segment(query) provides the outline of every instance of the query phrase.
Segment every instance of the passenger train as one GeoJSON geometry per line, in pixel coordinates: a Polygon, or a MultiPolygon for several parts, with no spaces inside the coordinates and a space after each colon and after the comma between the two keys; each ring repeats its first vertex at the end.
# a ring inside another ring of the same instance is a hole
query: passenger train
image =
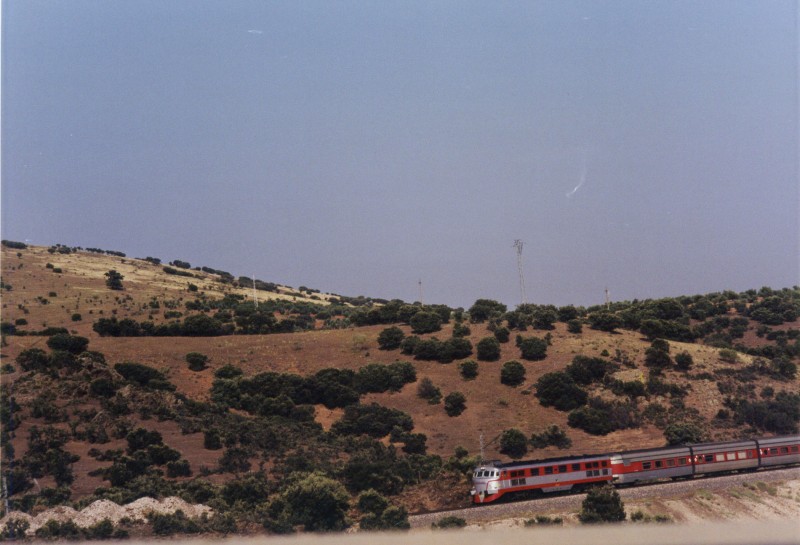
{"type": "Polygon", "coordinates": [[[470,493],[474,504],[490,503],[505,495],[523,492],[532,493],[550,493],[584,489],[590,486],[605,483],[621,486],[667,478],[678,479],[736,471],[752,471],[765,467],[783,466],[800,463],[800,435],[655,448],[614,453],[510,462],[488,461],[476,468],[473,474],[473,487],[470,493]]]}

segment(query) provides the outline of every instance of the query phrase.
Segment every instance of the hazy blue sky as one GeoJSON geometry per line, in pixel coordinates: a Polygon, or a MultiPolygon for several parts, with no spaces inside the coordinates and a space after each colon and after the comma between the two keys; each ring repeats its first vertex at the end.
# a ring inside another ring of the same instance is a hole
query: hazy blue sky
{"type": "Polygon", "coordinates": [[[529,302],[586,305],[602,302],[606,285],[616,300],[800,284],[798,205],[798,3],[794,1],[589,1],[581,2],[355,1],[9,0],[2,2],[2,237],[42,245],[58,243],[123,251],[132,256],[182,260],[267,280],[347,294],[416,300],[421,277],[425,302],[467,306],[481,296],[515,305],[521,301],[513,240],[523,239],[525,276],[529,302]]]}

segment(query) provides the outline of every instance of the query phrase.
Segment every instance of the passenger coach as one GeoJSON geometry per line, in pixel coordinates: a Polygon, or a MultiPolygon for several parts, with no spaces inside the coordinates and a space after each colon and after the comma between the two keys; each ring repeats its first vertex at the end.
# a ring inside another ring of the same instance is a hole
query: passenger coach
{"type": "Polygon", "coordinates": [[[647,449],[608,454],[503,463],[493,460],[475,469],[471,494],[474,504],[494,501],[506,494],[521,492],[536,492],[547,493],[578,490],[594,484],[609,482],[616,485],[625,485],[666,478],[677,479],[736,471],[754,471],[759,468],[800,464],[800,435],[647,449]]]}

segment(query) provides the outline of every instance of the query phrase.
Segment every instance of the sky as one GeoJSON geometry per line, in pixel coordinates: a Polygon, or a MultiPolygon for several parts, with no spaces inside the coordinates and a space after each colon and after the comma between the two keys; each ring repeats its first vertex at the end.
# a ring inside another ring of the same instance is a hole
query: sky
{"type": "Polygon", "coordinates": [[[349,1],[136,0],[6,0],[2,2],[2,162],[0,185],[2,238],[40,245],[61,244],[121,251],[130,256],[185,261],[267,281],[337,293],[468,307],[478,298],[496,299],[512,307],[523,301],[514,240],[521,240],[526,301],[535,303],[590,305],[604,302],[606,287],[613,301],[800,285],[798,66],[798,1],[660,1],[624,0],[481,2],[463,0],[349,1]]]}

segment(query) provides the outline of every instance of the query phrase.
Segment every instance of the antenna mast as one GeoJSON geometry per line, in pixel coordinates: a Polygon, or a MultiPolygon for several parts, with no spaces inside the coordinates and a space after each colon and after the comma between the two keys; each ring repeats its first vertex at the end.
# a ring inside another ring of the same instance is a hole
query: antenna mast
{"type": "Polygon", "coordinates": [[[253,298],[255,306],[256,309],[258,306],[257,294],[256,287],[256,280],[254,274],[253,277],[253,298]]]}
{"type": "Polygon", "coordinates": [[[605,294],[606,310],[610,310],[610,303],[609,290],[607,286],[605,289],[605,294]]]}
{"type": "Polygon", "coordinates": [[[519,277],[522,304],[527,304],[527,300],[524,279],[523,265],[522,254],[524,243],[521,239],[516,239],[513,245],[517,251],[517,261],[519,277]]]}
{"type": "Polygon", "coordinates": [[[420,279],[418,280],[419,294],[419,300],[421,304],[424,304],[423,297],[423,293],[422,280],[420,279]]]}

